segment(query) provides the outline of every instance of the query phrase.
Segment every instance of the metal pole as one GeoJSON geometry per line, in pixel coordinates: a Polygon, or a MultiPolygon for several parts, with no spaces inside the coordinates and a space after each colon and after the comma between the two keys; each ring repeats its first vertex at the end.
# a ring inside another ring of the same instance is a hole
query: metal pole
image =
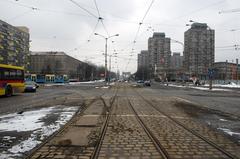
{"type": "MultiPolygon", "coordinates": [[[[209,78],[210,82],[209,85],[209,89],[212,90],[212,76],[214,75],[210,75],[209,77],[210,79],[209,78]]],[[[213,69],[209,70],[212,71],[212,70],[213,69]]]]}
{"type": "Polygon", "coordinates": [[[238,59],[236,59],[236,82],[238,85],[238,59]]]}
{"type": "Polygon", "coordinates": [[[107,84],[108,79],[107,72],[107,42],[108,38],[105,38],[106,41],[105,46],[105,81],[107,84]]]}
{"type": "Polygon", "coordinates": [[[111,54],[109,57],[109,83],[111,79],[111,54]]]}
{"type": "Polygon", "coordinates": [[[227,70],[228,64],[228,60],[226,60],[225,69],[225,79],[224,84],[226,82],[227,78],[227,70]]]}

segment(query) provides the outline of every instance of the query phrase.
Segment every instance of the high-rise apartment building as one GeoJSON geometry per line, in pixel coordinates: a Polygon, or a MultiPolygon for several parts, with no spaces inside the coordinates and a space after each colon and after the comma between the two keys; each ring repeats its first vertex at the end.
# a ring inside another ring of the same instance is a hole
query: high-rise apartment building
{"type": "Polygon", "coordinates": [[[7,64],[9,64],[19,66],[24,66],[26,70],[28,70],[30,65],[29,60],[30,60],[29,45],[29,32],[28,28],[24,27],[16,27],[9,24],[5,22],[0,20],[0,63],[7,64]]]}
{"type": "Polygon", "coordinates": [[[164,33],[155,32],[152,38],[151,36],[148,40],[149,61],[149,65],[153,73],[157,76],[161,78],[165,78],[167,76],[169,67],[170,67],[170,59],[171,55],[170,42],[170,38],[166,38],[164,33]]]}
{"type": "Polygon", "coordinates": [[[181,69],[183,66],[183,56],[180,55],[180,53],[177,53],[175,51],[171,57],[171,61],[170,59],[171,63],[170,68],[173,69],[181,69]]]}
{"type": "Polygon", "coordinates": [[[210,29],[206,23],[192,23],[191,28],[187,30],[184,34],[184,66],[189,76],[196,76],[201,79],[205,79],[207,78],[208,70],[212,68],[213,67],[214,59],[214,54],[215,38],[215,34],[214,30],[210,29]]]}
{"type": "Polygon", "coordinates": [[[149,67],[149,55],[148,50],[142,50],[140,54],[138,54],[138,69],[143,67],[146,68],[144,67],[149,67]]]}

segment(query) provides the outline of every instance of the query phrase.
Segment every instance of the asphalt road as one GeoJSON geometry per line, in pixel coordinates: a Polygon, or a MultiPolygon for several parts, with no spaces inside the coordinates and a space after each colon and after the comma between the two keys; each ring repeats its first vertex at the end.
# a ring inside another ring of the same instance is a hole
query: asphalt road
{"type": "MultiPolygon", "coordinates": [[[[163,110],[180,120],[182,115],[187,117],[189,124],[199,122],[204,126],[207,126],[207,129],[212,130],[225,135],[231,140],[238,143],[240,142],[240,92],[236,89],[227,92],[223,91],[205,91],[188,88],[179,88],[162,85],[159,83],[153,83],[151,87],[143,87],[139,85],[135,90],[150,101],[156,105],[158,105],[160,110],[163,110]]],[[[28,93],[18,94],[11,97],[0,97],[0,116],[4,114],[19,112],[23,111],[26,116],[28,110],[40,110],[41,107],[47,108],[56,107],[58,114],[55,110],[45,117],[44,121],[46,125],[52,122],[55,123],[55,119],[59,118],[62,109],[65,108],[77,106],[78,108],[85,104],[83,102],[99,97],[104,93],[106,94],[102,98],[108,101],[106,104],[109,105],[110,98],[114,95],[113,90],[104,86],[104,83],[88,83],[84,84],[51,85],[43,86],[38,89],[36,93],[28,93]]],[[[150,111],[144,103],[130,87],[136,87],[136,83],[124,83],[119,85],[125,86],[117,93],[117,101],[120,105],[115,108],[121,113],[128,110],[124,108],[128,105],[125,99],[130,98],[133,103],[137,107],[141,106],[144,111],[150,111]],[[122,89],[126,87],[127,89],[122,89]]],[[[32,135],[31,131],[22,134],[15,131],[13,132],[1,132],[2,141],[5,141],[4,135],[11,136],[17,136],[15,140],[23,136],[28,137],[32,135]]],[[[93,114],[101,112],[99,110],[99,105],[95,105],[92,111],[93,114]]],[[[7,146],[10,148],[12,143],[9,142],[7,146]]],[[[121,120],[127,120],[125,117],[121,120]]],[[[150,123],[157,122],[155,121],[151,121],[150,123]]],[[[149,114],[157,112],[153,111],[149,114]]],[[[125,112],[127,114],[130,112],[125,112]]]]}
{"type": "Polygon", "coordinates": [[[3,114],[16,112],[23,111],[27,109],[32,109],[30,108],[45,106],[45,107],[50,106],[59,105],[63,104],[66,99],[66,98],[70,98],[72,96],[77,94],[79,98],[90,98],[90,97],[99,95],[102,91],[94,88],[98,87],[102,87],[105,83],[95,83],[93,84],[76,84],[68,85],[70,84],[64,85],[54,85],[40,86],[40,88],[38,88],[36,93],[27,92],[25,93],[17,94],[11,97],[0,97],[0,114],[3,114]]]}
{"type": "MultiPolygon", "coordinates": [[[[104,85],[104,83],[96,83],[90,84],[86,83],[86,84],[73,85],[57,86],[47,86],[39,88],[36,93],[28,93],[18,94],[13,96],[9,98],[4,97],[0,97],[0,114],[4,114],[12,112],[22,111],[22,110],[34,107],[41,105],[49,105],[60,104],[65,98],[70,97],[75,94],[79,94],[79,98],[89,98],[98,95],[104,90],[100,89],[95,89],[104,85]]],[[[233,91],[205,91],[188,88],[180,88],[165,86],[159,83],[155,83],[150,87],[146,87],[143,89],[147,90],[144,95],[156,95],[162,97],[176,97],[187,100],[200,106],[219,111],[223,113],[230,114],[240,118],[240,90],[233,89],[233,91]]]]}
{"type": "Polygon", "coordinates": [[[232,91],[212,91],[200,90],[189,88],[180,88],[168,86],[163,85],[159,83],[154,83],[150,88],[146,88],[150,94],[156,94],[160,96],[166,96],[177,97],[188,100],[198,105],[219,111],[239,117],[240,117],[240,90],[236,89],[232,89],[232,91]]]}

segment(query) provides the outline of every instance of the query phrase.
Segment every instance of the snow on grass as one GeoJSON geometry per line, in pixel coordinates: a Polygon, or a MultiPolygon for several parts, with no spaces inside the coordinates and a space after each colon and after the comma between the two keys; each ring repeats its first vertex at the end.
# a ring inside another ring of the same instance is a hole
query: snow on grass
{"type": "MultiPolygon", "coordinates": [[[[0,117],[0,133],[3,132],[10,131],[23,132],[30,131],[32,132],[30,136],[26,139],[21,140],[23,141],[18,141],[18,144],[14,145],[6,151],[0,152],[0,158],[13,158],[17,156],[22,156],[23,153],[28,151],[32,149],[39,144],[48,136],[52,134],[56,131],[69,120],[71,119],[71,118],[78,109],[78,107],[69,107],[57,106],[55,107],[43,108],[39,110],[29,111],[25,112],[22,114],[11,114],[5,115],[0,117]],[[47,125],[43,120],[44,118],[48,118],[46,117],[52,115],[56,115],[58,116],[56,120],[57,121],[52,121],[51,124],[47,125]]],[[[16,140],[16,137],[12,136],[5,136],[4,135],[3,140],[16,140]]],[[[8,141],[11,142],[13,141],[8,141]]]]}

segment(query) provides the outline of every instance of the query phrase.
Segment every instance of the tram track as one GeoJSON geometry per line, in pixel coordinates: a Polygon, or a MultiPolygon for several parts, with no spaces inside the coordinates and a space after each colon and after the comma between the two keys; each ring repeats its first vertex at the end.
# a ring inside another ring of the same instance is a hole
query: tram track
{"type": "MultiPolygon", "coordinates": [[[[103,97],[109,91],[107,90],[90,100],[87,104],[84,102],[83,106],[78,109],[78,110],[68,122],[61,128],[57,131],[55,132],[46,139],[40,144],[32,150],[29,153],[25,158],[28,159],[32,158],[36,158],[36,156],[33,156],[38,153],[39,153],[38,157],[37,158],[48,158],[47,157],[46,155],[42,155],[41,152],[37,152],[39,151],[46,145],[48,145],[54,138],[60,134],[64,133],[69,127],[73,126],[76,121],[77,121],[79,117],[83,116],[83,115],[85,112],[91,105],[100,100],[103,104],[106,109],[107,107],[108,107],[103,97]]],[[[70,145],[61,145],[66,148],[70,146],[71,147],[70,145]]],[[[58,148],[58,145],[54,145],[52,146],[57,146],[58,148]]],[[[49,158],[54,158],[53,156],[49,158]]],[[[105,110],[109,111],[108,110],[108,109],[105,110]]],[[[109,102],[112,103],[114,102],[109,102]]],[[[77,146],[72,146],[75,147],[77,146]]]]}
{"type": "Polygon", "coordinates": [[[180,122],[176,119],[175,119],[166,113],[160,110],[159,109],[159,108],[152,103],[147,99],[144,97],[137,91],[133,89],[136,93],[142,100],[153,108],[161,114],[166,117],[179,126],[183,128],[183,129],[197,137],[210,145],[219,151],[223,154],[227,156],[229,158],[234,159],[238,159],[240,158],[236,156],[225,150],[217,144],[209,139],[205,137],[197,132],[189,128],[184,124],[180,122]]]}
{"type": "Polygon", "coordinates": [[[108,107],[104,99],[102,97],[101,99],[105,107],[108,108],[106,112],[106,118],[103,125],[101,130],[101,134],[96,146],[95,147],[93,154],[91,157],[91,159],[97,159],[100,152],[101,147],[104,137],[106,133],[109,121],[111,114],[112,107],[117,96],[118,90],[118,86],[115,93],[115,94],[110,101],[110,106],[108,107]]]}
{"type": "Polygon", "coordinates": [[[133,112],[139,123],[148,136],[151,140],[160,154],[161,154],[164,159],[170,159],[170,157],[166,150],[164,148],[159,141],[151,131],[146,125],[141,118],[140,118],[132,104],[129,98],[127,96],[127,98],[129,105],[131,108],[133,112]]]}

